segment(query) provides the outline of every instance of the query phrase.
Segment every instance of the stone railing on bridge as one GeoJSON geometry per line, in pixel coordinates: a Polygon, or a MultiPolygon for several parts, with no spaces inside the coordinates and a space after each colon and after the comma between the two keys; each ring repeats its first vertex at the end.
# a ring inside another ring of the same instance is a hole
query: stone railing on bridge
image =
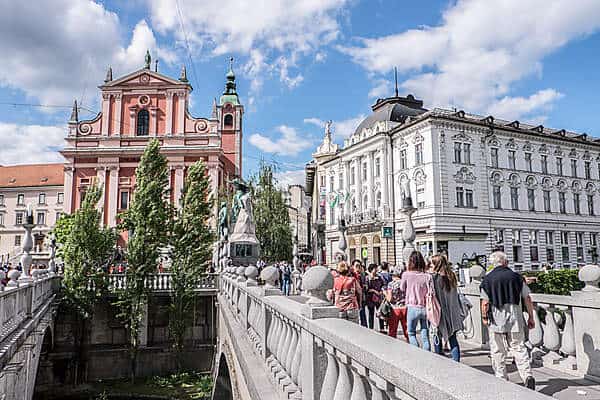
{"type": "MultiPolygon", "coordinates": [[[[505,382],[485,373],[360,326],[339,317],[339,311],[326,300],[326,290],[332,287],[333,279],[328,268],[317,266],[309,269],[302,278],[306,295],[286,297],[274,286],[278,272],[272,267],[265,268],[260,274],[265,286],[258,286],[256,282],[257,272],[255,267],[228,268],[221,276],[219,301],[222,315],[234,341],[245,341],[252,354],[236,353],[238,357],[259,359],[275,395],[269,396],[260,393],[257,398],[266,399],[343,400],[468,399],[492,398],[488,394],[493,393],[493,399],[542,399],[547,397],[517,385],[505,382]]],[[[246,382],[261,374],[254,370],[236,371],[233,375],[243,374],[246,382]]]]}
{"type": "Polygon", "coordinates": [[[0,344],[9,337],[33,314],[42,306],[48,303],[58,286],[54,284],[58,277],[54,274],[45,273],[43,274],[36,274],[35,278],[30,278],[26,280],[19,280],[20,273],[15,270],[9,272],[8,281],[6,286],[0,285],[0,344]]]}
{"type": "MultiPolygon", "coordinates": [[[[146,280],[146,286],[147,288],[157,292],[167,292],[172,290],[171,284],[172,278],[170,273],[157,273],[149,276],[146,280]]],[[[218,288],[218,274],[206,273],[200,279],[196,290],[201,291],[216,291],[218,288]]],[[[127,288],[127,278],[126,274],[110,274],[108,277],[108,290],[121,290],[127,288]]]]}
{"type": "MultiPolygon", "coordinates": [[[[588,265],[579,270],[579,278],[587,285],[580,291],[575,291],[568,296],[541,294],[530,294],[537,312],[534,314],[535,328],[529,331],[528,336],[533,362],[557,370],[596,381],[600,381],[600,291],[598,284],[600,277],[600,266],[588,265]]],[[[481,322],[480,299],[480,284],[485,272],[479,265],[471,268],[470,275],[473,281],[462,290],[474,306],[471,310],[472,337],[467,339],[483,346],[487,346],[488,340],[487,328],[481,322]]]]}

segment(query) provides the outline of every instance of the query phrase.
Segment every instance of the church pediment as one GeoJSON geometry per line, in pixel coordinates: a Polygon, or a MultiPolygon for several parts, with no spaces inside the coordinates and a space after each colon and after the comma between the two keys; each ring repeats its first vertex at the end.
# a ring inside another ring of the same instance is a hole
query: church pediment
{"type": "Polygon", "coordinates": [[[189,83],[185,83],[153,71],[144,68],[131,73],[120,78],[106,83],[99,88],[133,87],[131,86],[161,86],[166,85],[189,86],[189,83]]]}

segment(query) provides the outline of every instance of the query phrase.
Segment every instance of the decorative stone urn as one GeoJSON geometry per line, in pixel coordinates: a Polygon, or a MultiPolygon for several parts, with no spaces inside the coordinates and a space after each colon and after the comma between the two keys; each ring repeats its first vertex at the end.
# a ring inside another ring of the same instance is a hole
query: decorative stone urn
{"type": "Polygon", "coordinates": [[[586,265],[580,269],[578,274],[579,280],[585,283],[585,287],[581,291],[590,292],[596,292],[600,291],[599,285],[600,279],[600,265],[586,265]]]}
{"type": "Polygon", "coordinates": [[[263,295],[265,296],[278,295],[282,294],[281,290],[276,286],[277,281],[279,277],[279,273],[276,267],[272,266],[267,266],[262,270],[260,274],[261,280],[266,283],[262,286],[263,295]]]}
{"type": "Polygon", "coordinates": [[[313,266],[307,270],[303,278],[303,283],[305,292],[309,297],[308,301],[305,303],[311,306],[315,306],[330,305],[331,303],[327,298],[327,291],[333,288],[334,279],[329,269],[323,266],[313,266]]]}
{"type": "Polygon", "coordinates": [[[245,275],[245,271],[247,267],[242,266],[238,266],[236,270],[236,274],[238,275],[237,281],[240,282],[244,282],[246,279],[245,275]]]}
{"type": "Polygon", "coordinates": [[[251,265],[247,267],[246,266],[245,273],[247,286],[256,286],[257,284],[256,278],[259,274],[258,270],[256,266],[251,265]]]}
{"type": "Polygon", "coordinates": [[[21,272],[15,269],[12,270],[8,272],[8,276],[9,282],[7,283],[7,287],[18,287],[18,280],[21,274],[21,272]]]}

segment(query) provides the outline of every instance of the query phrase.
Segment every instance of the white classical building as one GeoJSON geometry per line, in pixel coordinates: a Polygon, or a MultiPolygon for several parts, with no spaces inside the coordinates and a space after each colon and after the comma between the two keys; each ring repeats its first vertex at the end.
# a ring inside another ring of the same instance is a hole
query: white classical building
{"type": "Polygon", "coordinates": [[[400,188],[407,180],[417,212],[412,216],[417,234],[416,245],[426,255],[445,251],[454,264],[473,255],[485,255],[496,249],[504,249],[515,269],[537,269],[546,264],[571,268],[597,261],[600,224],[600,140],[581,134],[474,115],[439,109],[427,111],[415,105],[413,116],[404,111],[396,122],[392,115],[386,120],[376,117],[378,104],[402,104],[406,101],[417,102],[410,96],[406,98],[395,97],[378,101],[371,116],[361,123],[342,149],[330,149],[326,161],[318,162],[319,151],[313,163],[316,193],[327,200],[316,213],[316,221],[324,214],[327,263],[338,245],[337,223],[342,214],[348,221],[349,258],[357,257],[359,248],[368,262],[386,261],[401,263],[403,215],[401,211],[400,188]],[[391,226],[394,238],[391,249],[381,243],[383,237],[378,232],[378,226],[391,226]],[[335,199],[341,193],[347,199],[341,207],[335,199]]]}

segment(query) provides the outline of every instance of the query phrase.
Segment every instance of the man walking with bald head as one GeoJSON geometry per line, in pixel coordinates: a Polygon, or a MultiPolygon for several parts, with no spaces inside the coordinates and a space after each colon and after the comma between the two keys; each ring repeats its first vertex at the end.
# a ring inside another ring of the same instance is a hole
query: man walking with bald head
{"type": "Polygon", "coordinates": [[[488,328],[492,366],[497,377],[504,379],[508,379],[506,372],[506,356],[509,351],[513,354],[519,373],[525,384],[529,389],[535,389],[535,380],[532,375],[529,356],[525,343],[525,323],[522,310],[522,301],[526,304],[528,316],[527,326],[532,330],[535,325],[533,317],[534,310],[530,295],[530,291],[520,275],[510,269],[508,265],[508,260],[505,253],[498,251],[491,254],[490,262],[495,268],[484,277],[480,287],[481,291],[481,309],[483,322],[488,328]]]}

